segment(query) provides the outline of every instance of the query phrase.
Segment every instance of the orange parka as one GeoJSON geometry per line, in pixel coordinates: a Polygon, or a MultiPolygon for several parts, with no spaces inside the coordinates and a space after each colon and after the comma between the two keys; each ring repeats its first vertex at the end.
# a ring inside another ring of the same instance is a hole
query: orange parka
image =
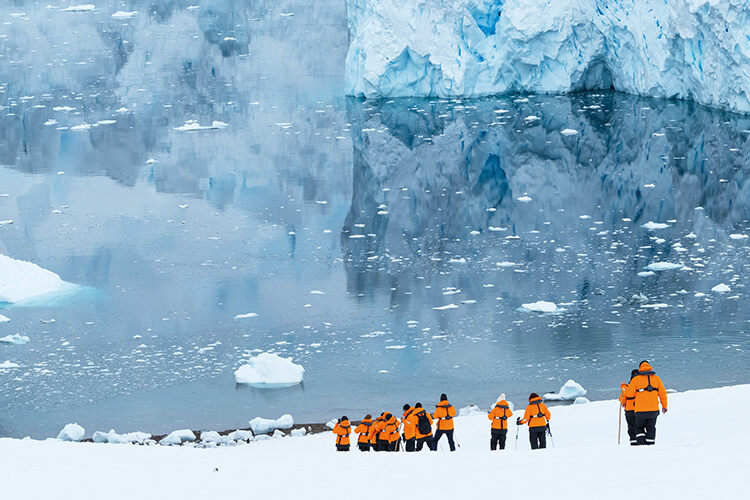
{"type": "Polygon", "coordinates": [[[418,424],[420,415],[424,414],[429,421],[431,427],[433,423],[433,419],[431,415],[423,408],[414,408],[414,410],[409,417],[409,421],[414,425],[415,431],[415,438],[420,439],[432,436],[432,431],[430,426],[430,431],[428,434],[424,434],[420,433],[418,424]]]}
{"type": "Polygon", "coordinates": [[[403,438],[406,440],[412,439],[416,437],[416,424],[411,417],[414,412],[415,412],[415,408],[411,407],[405,411],[404,411],[402,420],[403,424],[403,438]]]}
{"type": "Polygon", "coordinates": [[[378,438],[380,430],[380,425],[382,422],[382,415],[374,420],[370,427],[369,434],[369,442],[373,445],[377,443],[378,438]]]}
{"type": "Polygon", "coordinates": [[[358,439],[358,443],[369,443],[371,439],[371,428],[373,425],[372,419],[365,418],[353,431],[359,435],[358,439]]]}
{"type": "Polygon", "coordinates": [[[445,400],[436,405],[436,410],[433,414],[433,418],[438,420],[437,427],[438,430],[453,430],[454,426],[453,417],[456,417],[456,409],[446,400],[445,400]]]}
{"type": "Polygon", "coordinates": [[[644,361],[639,365],[639,373],[630,382],[625,393],[627,398],[634,398],[634,410],[636,413],[641,412],[646,412],[659,411],[659,403],[661,403],[662,408],[667,409],[667,395],[665,387],[660,378],[656,375],[651,366],[648,362],[644,361]]]}
{"type": "Polygon", "coordinates": [[[397,441],[400,437],[399,428],[400,430],[400,422],[395,416],[391,416],[389,420],[385,422],[384,430],[386,434],[386,440],[392,443],[397,441]]]}
{"type": "Polygon", "coordinates": [[[621,406],[627,411],[633,411],[635,404],[635,397],[628,398],[626,394],[628,386],[628,383],[622,383],[620,387],[621,387],[621,393],[619,399],[621,406]]]}
{"type": "Polygon", "coordinates": [[[389,439],[388,433],[386,430],[386,420],[385,415],[381,415],[376,421],[377,427],[376,431],[377,435],[377,441],[388,441],[389,439]]]}
{"type": "Polygon", "coordinates": [[[338,423],[337,423],[332,432],[337,435],[336,440],[336,445],[346,446],[350,444],[350,440],[349,436],[351,432],[351,425],[348,420],[344,420],[338,423]]]}
{"type": "Polygon", "coordinates": [[[520,424],[524,424],[528,423],[530,428],[539,427],[545,427],[551,418],[551,415],[546,405],[542,401],[542,397],[538,397],[531,400],[526,408],[524,416],[520,424]]]}
{"type": "Polygon", "coordinates": [[[503,399],[496,404],[488,415],[488,419],[492,421],[491,428],[494,429],[507,430],[508,426],[507,419],[513,415],[513,413],[510,409],[508,402],[503,399]]]}

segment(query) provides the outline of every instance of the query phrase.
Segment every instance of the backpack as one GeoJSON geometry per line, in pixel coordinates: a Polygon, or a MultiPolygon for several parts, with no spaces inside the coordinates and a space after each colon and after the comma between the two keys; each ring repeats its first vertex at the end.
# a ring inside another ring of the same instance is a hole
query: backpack
{"type": "Polygon", "coordinates": [[[428,418],[427,419],[426,411],[423,411],[418,414],[418,420],[417,427],[421,435],[429,435],[432,431],[432,427],[428,418]]]}

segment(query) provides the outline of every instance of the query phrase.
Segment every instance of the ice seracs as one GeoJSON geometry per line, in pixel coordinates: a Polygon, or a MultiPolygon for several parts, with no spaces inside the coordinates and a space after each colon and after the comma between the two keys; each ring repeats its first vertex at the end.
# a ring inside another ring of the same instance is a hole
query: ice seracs
{"type": "Polygon", "coordinates": [[[236,384],[247,384],[255,387],[266,388],[277,388],[293,386],[301,383],[303,379],[304,369],[301,365],[293,363],[291,358],[284,358],[272,353],[261,353],[256,356],[249,359],[246,364],[239,367],[235,372],[236,384]]]}
{"type": "Polygon", "coordinates": [[[371,98],[414,97],[468,97],[529,92],[556,93],[608,88],[655,97],[691,99],[702,104],[750,113],[750,81],[744,72],[750,65],[750,50],[747,46],[746,18],[750,13],[750,5],[744,0],[562,0],[553,2],[538,0],[346,0],[350,41],[346,62],[346,93],[371,98]]]}
{"type": "Polygon", "coordinates": [[[578,398],[581,398],[585,396],[587,392],[581,385],[572,380],[568,380],[561,388],[558,393],[548,393],[543,395],[543,399],[549,401],[574,401],[578,398]]]}

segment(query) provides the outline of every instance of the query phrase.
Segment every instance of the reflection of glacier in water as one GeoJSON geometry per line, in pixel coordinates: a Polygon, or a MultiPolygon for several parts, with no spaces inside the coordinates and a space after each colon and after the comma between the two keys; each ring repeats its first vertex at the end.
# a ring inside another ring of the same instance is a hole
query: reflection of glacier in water
{"type": "Polygon", "coordinates": [[[634,363],[649,357],[675,389],[748,382],[745,293],[747,257],[750,119],[693,105],[609,93],[464,101],[408,100],[369,102],[343,99],[343,61],[346,51],[345,13],[333,3],[296,16],[303,2],[203,2],[192,12],[175,5],[152,13],[145,2],[132,1],[122,10],[139,11],[131,20],[114,22],[109,12],[66,14],[30,4],[0,27],[3,57],[0,61],[0,195],[0,220],[13,219],[13,225],[0,226],[0,253],[40,264],[68,281],[99,289],[104,298],[79,297],[58,307],[3,309],[12,322],[0,325],[0,337],[18,332],[31,340],[24,346],[0,346],[0,355],[22,366],[0,375],[0,434],[49,436],[74,419],[90,430],[147,431],[241,426],[253,416],[275,417],[290,411],[300,422],[400,405],[416,398],[429,402],[444,390],[458,403],[490,404],[501,390],[521,401],[524,392],[555,389],[572,376],[596,398],[610,397],[634,363]],[[234,387],[233,370],[257,348],[292,357],[306,368],[304,386],[276,391],[234,387]],[[553,301],[565,311],[551,316],[518,311],[519,305],[539,300],[553,301]],[[228,128],[190,132],[174,130],[190,120],[227,122],[228,128]],[[682,264],[684,268],[639,276],[653,261],[682,264]],[[65,52],[66,34],[75,30],[86,43],[65,52]],[[720,282],[731,288],[725,295],[710,292],[720,282]],[[158,47],[157,32],[176,42],[158,47]],[[55,70],[43,72],[47,60],[58,60],[55,70]],[[647,222],[666,224],[667,228],[647,230],[647,222]]]}

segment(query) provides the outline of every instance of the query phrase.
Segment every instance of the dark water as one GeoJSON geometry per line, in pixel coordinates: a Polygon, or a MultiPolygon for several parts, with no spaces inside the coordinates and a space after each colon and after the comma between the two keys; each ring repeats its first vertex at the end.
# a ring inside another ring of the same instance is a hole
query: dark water
{"type": "Polygon", "coordinates": [[[301,422],[391,408],[419,399],[429,405],[444,391],[458,404],[490,405],[501,391],[520,402],[528,392],[555,390],[570,377],[586,386],[592,399],[615,397],[617,385],[640,359],[649,358],[670,387],[684,389],[750,382],[747,297],[749,240],[729,236],[750,234],[750,119],[687,103],[646,99],[608,92],[563,96],[521,96],[471,101],[411,100],[364,102],[343,97],[343,72],[347,40],[344,3],[194,1],[201,8],[186,10],[184,2],[98,2],[95,12],[60,12],[42,3],[21,1],[0,15],[0,195],[0,219],[15,223],[0,226],[0,253],[41,265],[89,289],[77,295],[43,305],[2,309],[12,322],[0,325],[0,336],[21,333],[32,340],[23,346],[0,345],[0,360],[17,362],[21,368],[0,371],[0,435],[48,437],[73,420],[93,430],[161,432],[183,427],[221,429],[245,425],[249,418],[290,412],[301,422]],[[257,349],[291,356],[306,368],[304,385],[282,391],[235,387],[233,371],[257,349]],[[548,316],[525,312],[519,306],[539,300],[554,301],[564,311],[548,316]],[[173,130],[189,120],[226,122],[227,128],[192,132],[173,130]],[[638,276],[653,261],[679,262],[688,268],[638,276]],[[115,10],[139,11],[130,20],[112,19],[115,10]],[[651,221],[670,225],[651,232],[642,226],[651,221]],[[728,294],[710,292],[720,282],[732,287],[728,294]],[[649,298],[644,302],[625,301],[639,292],[649,298]],[[233,316],[250,312],[259,317],[235,321],[233,316]]]}

